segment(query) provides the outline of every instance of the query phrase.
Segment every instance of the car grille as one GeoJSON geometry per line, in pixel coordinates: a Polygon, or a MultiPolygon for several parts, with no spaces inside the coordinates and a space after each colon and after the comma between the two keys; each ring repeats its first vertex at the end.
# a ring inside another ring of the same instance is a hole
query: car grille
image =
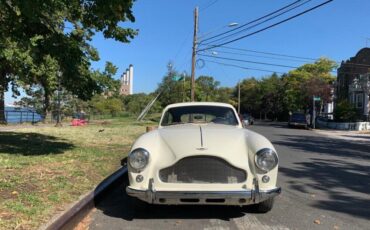
{"type": "Polygon", "coordinates": [[[234,167],[224,160],[220,158],[215,157],[203,156],[197,156],[193,157],[187,157],[182,159],[175,164],[169,167],[159,170],[159,176],[162,182],[171,183],[216,183],[229,184],[240,183],[245,181],[247,176],[245,171],[241,169],[234,167]]]}

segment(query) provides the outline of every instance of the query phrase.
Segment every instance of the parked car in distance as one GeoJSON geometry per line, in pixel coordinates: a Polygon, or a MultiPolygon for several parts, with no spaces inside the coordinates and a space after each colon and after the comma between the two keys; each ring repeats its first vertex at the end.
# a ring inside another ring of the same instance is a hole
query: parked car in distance
{"type": "Polygon", "coordinates": [[[293,113],[290,117],[288,123],[289,128],[296,127],[308,129],[308,124],[306,116],[304,113],[293,113]]]}
{"type": "Polygon", "coordinates": [[[242,114],[242,118],[245,125],[253,125],[254,123],[254,118],[250,115],[252,114],[242,114]]]}
{"type": "Polygon", "coordinates": [[[268,212],[273,207],[274,199],[281,192],[281,188],[277,186],[278,162],[278,156],[274,147],[265,137],[250,130],[244,129],[236,111],[231,105],[222,103],[202,102],[192,102],[168,105],[164,110],[158,128],[144,134],[136,140],[127,159],[129,184],[126,188],[127,194],[132,197],[133,204],[141,205],[146,203],[168,205],[174,204],[209,205],[234,205],[239,206],[254,205],[257,212],[268,212]]]}

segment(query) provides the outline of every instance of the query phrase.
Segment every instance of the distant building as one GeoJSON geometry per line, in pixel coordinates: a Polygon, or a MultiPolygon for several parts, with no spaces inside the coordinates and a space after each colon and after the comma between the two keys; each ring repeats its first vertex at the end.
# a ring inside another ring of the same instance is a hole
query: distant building
{"type": "Polygon", "coordinates": [[[134,72],[133,66],[131,63],[129,67],[123,74],[122,73],[121,80],[120,95],[129,95],[133,94],[133,76],[134,78],[133,70],[134,72]]]}
{"type": "Polygon", "coordinates": [[[356,55],[348,60],[342,62],[340,67],[337,71],[337,84],[336,93],[337,101],[341,100],[346,99],[354,105],[365,117],[369,117],[370,106],[369,102],[370,84],[370,48],[362,48],[356,55]]]}

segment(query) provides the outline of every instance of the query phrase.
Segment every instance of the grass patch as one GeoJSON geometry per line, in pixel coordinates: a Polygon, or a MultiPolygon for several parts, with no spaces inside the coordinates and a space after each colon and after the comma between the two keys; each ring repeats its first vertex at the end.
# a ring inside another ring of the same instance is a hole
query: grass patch
{"type": "Polygon", "coordinates": [[[57,212],[62,210],[70,203],[78,199],[78,197],[90,190],[121,165],[120,160],[126,156],[133,141],[141,134],[145,132],[145,127],[154,123],[139,123],[128,117],[105,120],[93,121],[88,125],[79,127],[64,126],[60,128],[50,127],[33,127],[14,131],[0,132],[0,229],[36,229],[57,212]]]}

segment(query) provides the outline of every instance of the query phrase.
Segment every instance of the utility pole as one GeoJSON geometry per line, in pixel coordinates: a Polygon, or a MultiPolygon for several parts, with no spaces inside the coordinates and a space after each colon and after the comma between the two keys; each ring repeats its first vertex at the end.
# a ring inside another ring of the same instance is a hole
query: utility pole
{"type": "Polygon", "coordinates": [[[182,101],[185,102],[185,81],[186,75],[187,74],[183,73],[183,80],[182,78],[183,82],[183,90],[182,101]]]}
{"type": "Polygon", "coordinates": [[[196,7],[194,11],[194,33],[193,37],[192,56],[192,60],[191,79],[191,101],[194,101],[195,99],[195,70],[196,56],[197,40],[198,22],[198,7],[196,7]]]}
{"type": "Polygon", "coordinates": [[[240,115],[240,81],[239,79],[238,86],[238,112],[240,115]]]}
{"type": "Polygon", "coordinates": [[[312,128],[315,129],[316,112],[315,103],[316,99],[314,95],[313,97],[313,108],[312,112],[313,110],[312,115],[312,128]]]}

